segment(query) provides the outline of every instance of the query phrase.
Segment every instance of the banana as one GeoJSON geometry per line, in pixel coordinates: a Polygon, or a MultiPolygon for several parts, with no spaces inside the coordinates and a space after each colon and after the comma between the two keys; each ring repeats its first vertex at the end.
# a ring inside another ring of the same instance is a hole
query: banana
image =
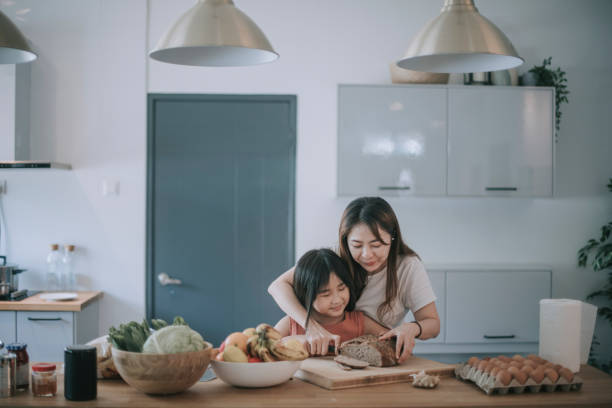
{"type": "Polygon", "coordinates": [[[263,339],[267,341],[274,340],[280,340],[282,337],[280,333],[273,327],[270,325],[265,323],[261,323],[255,328],[256,332],[259,336],[265,338],[263,339]]]}
{"type": "Polygon", "coordinates": [[[253,335],[248,338],[247,343],[246,349],[248,354],[252,357],[259,357],[257,351],[257,347],[259,340],[259,336],[257,335],[253,335]]]}
{"type": "Polygon", "coordinates": [[[281,341],[276,341],[270,344],[269,348],[272,354],[273,355],[280,360],[298,361],[306,359],[309,355],[302,343],[296,340],[294,341],[289,341],[285,342],[281,341]]]}
{"type": "Polygon", "coordinates": [[[270,350],[266,347],[259,347],[258,352],[259,358],[265,362],[273,362],[278,360],[272,355],[272,354],[270,350]]]}

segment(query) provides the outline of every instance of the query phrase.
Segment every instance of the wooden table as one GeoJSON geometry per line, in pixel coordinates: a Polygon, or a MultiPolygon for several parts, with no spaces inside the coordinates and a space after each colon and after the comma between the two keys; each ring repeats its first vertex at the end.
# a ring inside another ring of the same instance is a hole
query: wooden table
{"type": "Polygon", "coordinates": [[[78,291],[77,294],[77,299],[68,301],[48,301],[40,298],[41,295],[49,292],[43,292],[29,297],[19,301],[0,301],[0,311],[68,311],[79,312],[89,304],[98,298],[102,297],[103,293],[99,291],[78,291]]]}
{"type": "Polygon", "coordinates": [[[416,389],[408,383],[400,383],[331,391],[294,379],[286,383],[275,387],[258,389],[242,389],[229,386],[217,379],[209,382],[202,382],[195,385],[186,392],[172,396],[150,396],[142,393],[119,380],[99,380],[98,385],[98,398],[92,401],[80,402],[66,401],[63,395],[63,377],[58,376],[58,396],[50,398],[39,397],[34,398],[29,391],[20,393],[15,397],[0,399],[0,406],[21,407],[51,407],[55,406],[106,407],[170,407],[174,408],[191,407],[281,407],[288,408],[299,407],[318,408],[331,406],[340,407],[497,407],[612,407],[612,377],[590,366],[583,366],[580,375],[584,381],[583,390],[567,392],[510,394],[503,396],[488,396],[471,383],[465,383],[453,378],[444,378],[436,390],[416,389]]]}

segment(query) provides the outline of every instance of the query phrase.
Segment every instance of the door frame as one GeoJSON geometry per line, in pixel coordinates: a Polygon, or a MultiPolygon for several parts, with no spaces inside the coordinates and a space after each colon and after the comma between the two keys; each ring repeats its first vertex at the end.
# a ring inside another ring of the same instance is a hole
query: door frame
{"type": "Polygon", "coordinates": [[[180,94],[148,93],[147,98],[147,131],[146,196],[146,222],[145,281],[146,285],[145,300],[145,313],[148,320],[154,318],[155,274],[153,262],[153,251],[155,239],[153,235],[154,227],[154,187],[155,175],[154,168],[155,140],[154,128],[155,120],[155,104],[160,101],[207,101],[230,102],[280,102],[289,104],[289,125],[292,136],[291,163],[291,177],[294,182],[290,185],[289,226],[287,233],[289,243],[288,264],[293,265],[295,261],[295,218],[296,170],[297,118],[297,95],[255,95],[233,94],[180,94]]]}

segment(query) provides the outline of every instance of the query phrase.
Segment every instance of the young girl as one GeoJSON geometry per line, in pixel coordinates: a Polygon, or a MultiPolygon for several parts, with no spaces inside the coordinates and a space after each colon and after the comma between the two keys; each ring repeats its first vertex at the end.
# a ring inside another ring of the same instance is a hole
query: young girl
{"type": "MultiPolygon", "coordinates": [[[[328,249],[309,250],[299,260],[295,268],[293,287],[295,295],[306,311],[306,329],[312,319],[320,324],[329,332],[339,337],[339,343],[343,342],[364,334],[384,334],[388,329],[366,316],[362,312],[354,310],[356,299],[348,268],[342,259],[335,253],[328,249]]],[[[305,329],[288,316],[284,316],[274,327],[284,336],[305,335],[305,329]]]]}
{"type": "MultiPolygon", "coordinates": [[[[342,216],[339,231],[339,256],[348,264],[349,278],[344,282],[350,282],[357,299],[355,307],[385,326],[392,328],[384,333],[381,338],[396,337],[396,355],[400,362],[405,361],[411,354],[415,344],[415,338],[424,340],[438,336],[440,328],[440,322],[435,303],[436,297],[433,291],[426,271],[418,255],[404,243],[397,218],[389,203],[379,197],[361,197],[350,202],[342,216]],[[410,309],[416,320],[411,322],[404,321],[405,316],[410,309]]],[[[293,268],[283,274],[271,284],[268,290],[282,310],[298,322],[303,322],[307,313],[296,297],[293,288],[294,270],[293,268]]],[[[326,354],[330,342],[337,342],[337,336],[313,320],[306,330],[306,340],[309,344],[312,354],[326,354]]]]}

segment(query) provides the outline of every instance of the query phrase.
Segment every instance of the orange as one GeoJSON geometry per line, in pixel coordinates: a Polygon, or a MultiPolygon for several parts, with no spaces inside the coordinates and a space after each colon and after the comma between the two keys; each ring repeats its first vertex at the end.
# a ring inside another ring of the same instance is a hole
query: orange
{"type": "Polygon", "coordinates": [[[226,347],[230,345],[236,346],[246,354],[246,346],[248,338],[246,335],[240,332],[234,332],[229,335],[226,339],[224,343],[225,343],[226,347]]]}

